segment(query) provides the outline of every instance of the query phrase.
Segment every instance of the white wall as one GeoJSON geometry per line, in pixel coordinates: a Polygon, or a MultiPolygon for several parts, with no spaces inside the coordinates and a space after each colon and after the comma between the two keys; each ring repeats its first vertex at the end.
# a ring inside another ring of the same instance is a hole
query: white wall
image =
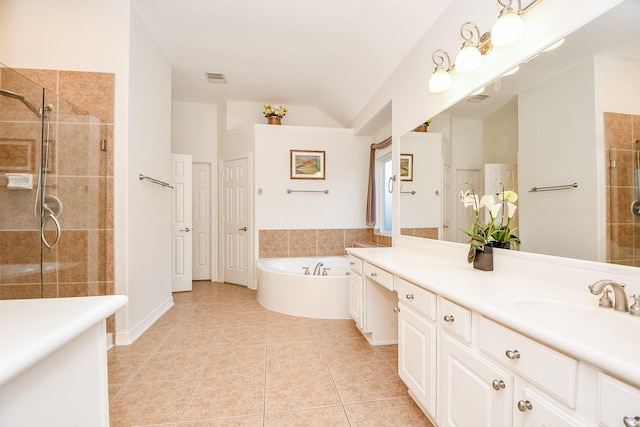
{"type": "Polygon", "coordinates": [[[216,165],[218,151],[217,124],[217,105],[185,102],[176,102],[172,102],[171,133],[171,148],[173,153],[192,154],[194,162],[206,162],[216,165]]]}
{"type": "MultiPolygon", "coordinates": [[[[226,103],[226,130],[230,131],[249,127],[255,124],[266,124],[267,120],[263,114],[263,103],[255,103],[247,102],[230,101],[226,103]]],[[[266,100],[264,103],[275,105],[282,105],[289,110],[282,119],[282,124],[286,125],[297,126],[336,127],[342,127],[342,125],[320,110],[314,107],[308,106],[301,106],[285,104],[281,104],[266,100]]]]}
{"type": "Polygon", "coordinates": [[[514,163],[517,161],[518,145],[518,116],[517,99],[514,98],[507,103],[497,111],[483,121],[483,133],[484,163],[514,163]]]}
{"type": "Polygon", "coordinates": [[[365,214],[370,139],[366,137],[354,137],[352,129],[317,128],[286,126],[255,125],[255,189],[262,188],[264,194],[255,196],[255,229],[306,229],[329,228],[357,228],[366,227],[365,214]],[[296,150],[325,150],[326,180],[290,179],[290,153],[291,149],[296,150]],[[286,193],[286,189],[299,190],[329,190],[329,194],[319,193],[286,193]]]}
{"type": "MultiPolygon", "coordinates": [[[[129,270],[126,292],[129,297],[127,325],[118,324],[117,342],[126,343],[135,339],[166,311],[173,303],[171,291],[172,265],[171,242],[171,190],[138,179],[139,173],[171,183],[171,65],[134,9],[131,14],[129,112],[129,134],[126,146],[127,156],[127,227],[128,243],[126,247],[129,270]]],[[[115,284],[117,294],[124,290],[123,283],[119,282],[115,284]]],[[[126,249],[119,245],[115,251],[126,249]]]]}

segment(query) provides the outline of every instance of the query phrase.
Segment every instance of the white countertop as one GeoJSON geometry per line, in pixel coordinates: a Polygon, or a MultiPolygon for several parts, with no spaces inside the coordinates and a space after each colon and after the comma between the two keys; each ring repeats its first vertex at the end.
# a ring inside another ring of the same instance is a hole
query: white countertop
{"type": "Polygon", "coordinates": [[[0,387],[62,347],[87,330],[117,311],[127,303],[128,297],[120,295],[47,299],[9,300],[0,300],[0,387]]]}
{"type": "Polygon", "coordinates": [[[599,296],[592,295],[587,288],[590,283],[585,283],[584,288],[578,289],[550,284],[544,281],[496,271],[486,272],[473,269],[471,265],[402,248],[350,248],[347,252],[374,264],[417,285],[492,319],[523,334],[606,371],[640,388],[640,317],[604,308],[598,307],[599,296]]]}

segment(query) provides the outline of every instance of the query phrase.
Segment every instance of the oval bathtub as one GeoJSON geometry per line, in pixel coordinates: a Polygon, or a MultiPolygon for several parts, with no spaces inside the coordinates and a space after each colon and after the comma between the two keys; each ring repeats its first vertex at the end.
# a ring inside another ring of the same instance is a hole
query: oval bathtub
{"type": "Polygon", "coordinates": [[[350,319],[348,299],[349,295],[349,279],[347,274],[348,258],[343,256],[325,257],[275,258],[259,259],[258,264],[257,289],[257,301],[266,308],[273,311],[294,316],[323,319],[350,319]],[[326,276],[318,275],[313,275],[314,268],[318,262],[322,262],[323,268],[328,268],[326,276]],[[311,275],[304,275],[304,267],[308,267],[311,275]]]}

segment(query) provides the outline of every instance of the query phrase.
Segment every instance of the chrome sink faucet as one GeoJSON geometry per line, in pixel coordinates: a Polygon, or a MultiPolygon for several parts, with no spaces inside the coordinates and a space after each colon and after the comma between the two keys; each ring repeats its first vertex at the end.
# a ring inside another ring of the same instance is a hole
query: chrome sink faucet
{"type": "Polygon", "coordinates": [[[313,276],[320,275],[320,269],[324,264],[322,262],[318,262],[315,267],[314,269],[313,276]]]}
{"type": "Polygon", "coordinates": [[[607,279],[603,279],[596,282],[590,285],[589,289],[592,294],[597,295],[601,294],[606,286],[610,286],[613,291],[614,295],[614,310],[620,311],[629,312],[628,298],[626,293],[624,289],[625,285],[624,284],[620,284],[612,280],[607,279]]]}

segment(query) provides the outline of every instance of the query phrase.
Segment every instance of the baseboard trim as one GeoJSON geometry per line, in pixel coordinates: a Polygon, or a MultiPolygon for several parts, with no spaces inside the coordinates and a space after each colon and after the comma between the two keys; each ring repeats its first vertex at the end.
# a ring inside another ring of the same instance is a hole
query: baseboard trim
{"type": "Polygon", "coordinates": [[[133,343],[163,315],[174,305],[173,298],[171,295],[167,300],[151,312],[136,325],[128,331],[116,332],[115,339],[115,346],[124,345],[129,345],[133,343]]]}

